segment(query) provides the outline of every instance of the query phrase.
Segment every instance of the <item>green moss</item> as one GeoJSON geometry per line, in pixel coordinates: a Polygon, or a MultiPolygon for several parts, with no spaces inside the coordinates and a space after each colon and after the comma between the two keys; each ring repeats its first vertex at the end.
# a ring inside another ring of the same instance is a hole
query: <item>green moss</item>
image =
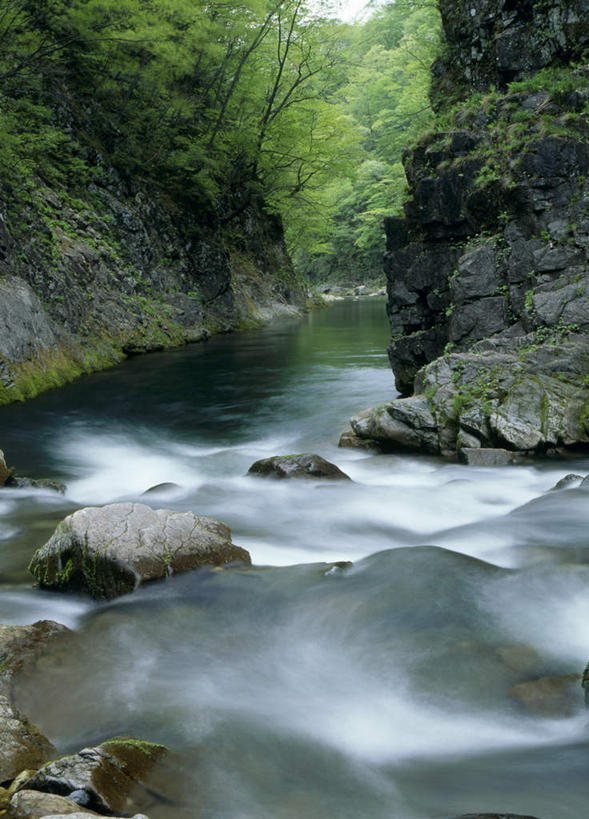
{"type": "Polygon", "coordinates": [[[100,747],[104,748],[108,751],[115,751],[122,746],[136,750],[143,754],[149,758],[158,757],[169,750],[165,745],[148,741],[121,736],[122,737],[115,737],[110,740],[103,742],[100,747]]]}

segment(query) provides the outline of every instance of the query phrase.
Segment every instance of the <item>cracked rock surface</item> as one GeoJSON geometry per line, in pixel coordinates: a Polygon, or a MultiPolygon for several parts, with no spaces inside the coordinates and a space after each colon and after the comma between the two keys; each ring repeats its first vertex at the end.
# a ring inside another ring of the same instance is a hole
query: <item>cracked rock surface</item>
{"type": "Polygon", "coordinates": [[[46,544],[36,552],[29,567],[39,585],[45,588],[86,592],[96,599],[110,599],[135,590],[140,584],[203,566],[216,566],[238,562],[250,564],[249,552],[232,544],[230,529],[223,523],[188,512],[179,512],[163,509],[155,510],[146,505],[137,503],[120,503],[105,506],[83,508],[64,519],[46,544]]]}

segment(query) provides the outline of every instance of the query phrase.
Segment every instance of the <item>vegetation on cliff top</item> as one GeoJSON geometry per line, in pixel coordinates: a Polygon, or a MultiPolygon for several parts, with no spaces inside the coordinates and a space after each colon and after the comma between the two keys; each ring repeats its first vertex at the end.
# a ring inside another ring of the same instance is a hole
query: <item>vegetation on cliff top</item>
{"type": "MultiPolygon", "coordinates": [[[[412,2],[382,7],[366,23],[344,24],[303,0],[244,0],[234,5],[176,0],[5,0],[0,18],[0,183],[6,196],[13,231],[26,230],[26,207],[41,185],[66,192],[73,209],[87,209],[88,185],[112,183],[113,170],[121,179],[148,182],[177,203],[228,221],[256,201],[283,215],[291,251],[296,250],[300,267],[309,274],[328,275],[337,259],[349,259],[350,273],[376,274],[382,249],[381,218],[399,200],[404,184],[399,158],[404,144],[422,130],[430,114],[427,99],[429,65],[438,45],[437,11],[412,2]]],[[[39,240],[51,252],[51,224],[39,240]]]]}

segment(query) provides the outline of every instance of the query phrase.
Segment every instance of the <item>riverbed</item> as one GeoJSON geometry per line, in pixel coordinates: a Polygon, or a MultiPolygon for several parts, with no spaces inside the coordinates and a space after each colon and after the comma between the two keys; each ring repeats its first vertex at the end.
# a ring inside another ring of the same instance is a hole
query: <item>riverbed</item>
{"type": "MultiPolygon", "coordinates": [[[[4,490],[0,493],[0,623],[30,623],[41,618],[58,620],[76,631],[78,640],[23,688],[19,700],[29,715],[63,754],[123,733],[165,743],[181,753],[183,762],[176,795],[184,815],[212,819],[433,819],[469,812],[513,812],[548,819],[579,819],[589,800],[589,727],[580,684],[572,685],[566,707],[544,715],[523,705],[513,687],[541,678],[580,673],[589,658],[589,494],[583,490],[549,491],[567,472],[589,473],[589,459],[552,460],[502,468],[470,468],[428,456],[373,453],[336,447],[352,413],[396,396],[386,353],[388,331],[383,298],[338,302],[328,310],[174,351],[139,357],[23,404],[0,408],[1,442],[8,460],[21,474],[62,479],[68,487],[65,497],[44,491],[4,490]],[[108,604],[33,589],[26,568],[34,550],[47,540],[57,522],[77,507],[132,500],[219,518],[231,527],[234,542],[250,551],[255,568],[223,571],[201,570],[160,582],[108,604]],[[354,483],[273,482],[245,475],[259,457],[314,451],[341,467],[354,483]],[[142,496],[149,487],[166,481],[178,485],[171,491],[142,496]]],[[[169,806],[150,813],[151,819],[176,816],[169,806]]]]}

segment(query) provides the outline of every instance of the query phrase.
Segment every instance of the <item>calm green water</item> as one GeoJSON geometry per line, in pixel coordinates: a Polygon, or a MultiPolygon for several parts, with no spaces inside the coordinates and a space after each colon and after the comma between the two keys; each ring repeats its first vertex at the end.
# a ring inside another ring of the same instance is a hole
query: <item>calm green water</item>
{"type": "Polygon", "coordinates": [[[176,806],[149,812],[152,819],[181,816],[214,819],[436,819],[467,812],[513,812],[548,819],[579,819],[589,800],[587,722],[580,686],[571,687],[570,707],[545,717],[526,710],[511,692],[521,682],[580,671],[589,657],[588,495],[578,490],[547,492],[567,471],[589,472],[589,462],[552,463],[514,468],[470,469],[428,457],[379,455],[336,448],[351,413],[395,395],[385,352],[388,334],[382,299],[342,303],[302,319],[172,352],[138,358],[28,403],[0,410],[2,448],[21,474],[62,478],[68,485],[67,497],[2,490],[0,503],[0,622],[25,623],[44,617],[66,623],[76,631],[76,643],[20,690],[21,705],[63,753],[125,732],[167,744],[182,753],[176,806]],[[256,568],[247,571],[195,572],[155,584],[110,604],[32,590],[25,567],[62,516],[81,506],[138,498],[148,486],[174,480],[179,489],[149,503],[221,518],[231,526],[235,543],[250,550],[256,568]],[[244,474],[259,457],[312,450],[337,463],[355,482],[347,485],[259,481],[244,474]],[[329,560],[354,560],[348,572],[329,572],[329,560]]]}

